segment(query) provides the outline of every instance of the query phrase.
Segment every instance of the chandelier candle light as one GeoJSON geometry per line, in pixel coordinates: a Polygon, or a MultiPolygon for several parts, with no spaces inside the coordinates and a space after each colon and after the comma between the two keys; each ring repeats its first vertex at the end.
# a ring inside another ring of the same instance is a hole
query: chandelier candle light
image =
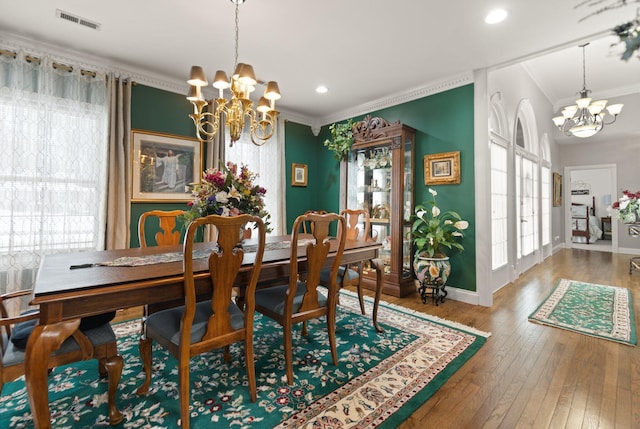
{"type": "Polygon", "coordinates": [[[614,104],[606,106],[608,100],[601,100],[593,101],[588,97],[589,91],[586,86],[585,47],[589,44],[580,45],[583,51],[583,87],[580,92],[580,96],[575,105],[565,107],[562,111],[562,115],[552,118],[554,123],[565,135],[570,136],[572,135],[581,138],[585,138],[590,137],[601,131],[604,125],[608,125],[614,123],[624,104],[614,104]],[[611,120],[606,119],[610,116],[614,118],[611,120]]]}
{"type": "Polygon", "coordinates": [[[199,66],[192,66],[190,78],[187,82],[191,86],[187,98],[194,105],[194,113],[189,115],[192,119],[196,127],[196,136],[201,142],[213,140],[217,134],[223,113],[229,130],[231,145],[240,138],[246,122],[248,122],[251,140],[256,145],[261,146],[274,134],[276,118],[279,113],[275,108],[275,101],[281,98],[278,84],[274,81],[268,82],[263,96],[259,100],[255,111],[253,107],[253,103],[250,97],[258,82],[251,65],[243,63],[238,63],[238,35],[239,31],[238,6],[246,0],[231,0],[235,5],[235,69],[230,82],[225,71],[220,70],[216,71],[213,81],[212,86],[218,90],[215,112],[204,111],[209,103],[203,98],[202,87],[208,85],[203,68],[199,66]],[[226,100],[224,92],[225,89],[230,89],[230,99],[226,100]]]}

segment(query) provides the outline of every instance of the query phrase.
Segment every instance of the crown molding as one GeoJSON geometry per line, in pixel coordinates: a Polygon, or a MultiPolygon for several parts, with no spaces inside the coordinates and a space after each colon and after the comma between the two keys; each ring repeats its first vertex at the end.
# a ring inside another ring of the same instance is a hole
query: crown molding
{"type": "Polygon", "coordinates": [[[334,113],[319,119],[315,122],[321,126],[341,121],[346,119],[402,104],[452,89],[468,84],[473,83],[473,74],[471,70],[445,79],[428,83],[427,84],[389,97],[385,97],[334,113]]]}

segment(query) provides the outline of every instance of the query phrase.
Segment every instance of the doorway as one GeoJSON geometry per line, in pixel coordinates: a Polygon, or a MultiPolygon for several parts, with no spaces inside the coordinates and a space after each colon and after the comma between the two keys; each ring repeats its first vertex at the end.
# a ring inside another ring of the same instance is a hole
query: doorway
{"type": "Polygon", "coordinates": [[[566,189],[565,220],[565,242],[568,247],[609,252],[617,252],[618,246],[617,230],[618,222],[611,221],[611,213],[609,207],[617,194],[616,167],[615,163],[605,165],[565,167],[565,178],[564,189],[566,189]],[[585,222],[582,214],[585,207],[588,211],[589,217],[585,222]],[[582,235],[588,226],[589,232],[589,238],[582,235]]]}

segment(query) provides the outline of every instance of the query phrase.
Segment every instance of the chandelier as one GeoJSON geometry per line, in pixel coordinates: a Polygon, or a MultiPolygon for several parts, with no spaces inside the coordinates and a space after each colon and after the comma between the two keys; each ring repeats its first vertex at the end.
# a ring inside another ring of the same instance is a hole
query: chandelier
{"type": "Polygon", "coordinates": [[[192,66],[189,82],[190,87],[187,99],[193,104],[194,113],[189,115],[195,124],[197,138],[202,142],[211,142],[217,134],[222,122],[226,123],[231,141],[230,146],[240,138],[246,123],[249,129],[251,140],[255,145],[261,146],[274,134],[276,118],[279,113],[275,108],[275,101],[281,98],[278,85],[275,81],[268,82],[264,94],[259,100],[255,110],[250,97],[258,82],[251,65],[243,63],[238,63],[239,17],[238,6],[246,0],[231,0],[235,5],[235,70],[230,81],[225,72],[221,70],[216,71],[213,81],[212,86],[218,90],[218,97],[215,101],[215,112],[206,111],[207,106],[214,101],[207,102],[203,96],[201,88],[208,85],[203,68],[199,66],[192,66]],[[225,92],[228,88],[229,99],[225,98],[225,92]]]}
{"type": "Polygon", "coordinates": [[[583,52],[583,87],[580,92],[580,96],[575,105],[565,107],[562,111],[562,115],[552,118],[553,122],[565,135],[570,136],[572,135],[581,138],[585,138],[590,137],[601,131],[604,125],[608,125],[614,123],[624,104],[613,104],[606,107],[608,100],[601,100],[593,101],[588,97],[589,91],[586,86],[585,48],[589,43],[581,45],[583,52]]]}

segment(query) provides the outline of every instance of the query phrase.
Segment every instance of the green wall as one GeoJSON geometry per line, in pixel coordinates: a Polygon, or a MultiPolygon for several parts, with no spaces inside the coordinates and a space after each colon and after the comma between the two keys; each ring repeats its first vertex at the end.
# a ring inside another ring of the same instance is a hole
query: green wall
{"type": "MultiPolygon", "coordinates": [[[[187,116],[193,109],[184,96],[174,93],[138,84],[132,88],[131,124],[132,129],[136,129],[189,137],[193,137],[194,128],[192,120],[187,116]]],[[[153,209],[166,210],[187,209],[186,203],[180,202],[176,203],[131,203],[130,247],[139,247],[139,242],[137,232],[138,219],[142,213],[153,209]]]]}
{"type": "MultiPolygon", "coordinates": [[[[448,284],[471,291],[476,291],[475,215],[474,174],[474,105],[473,86],[471,84],[399,105],[368,113],[372,116],[379,116],[390,122],[399,121],[416,129],[416,139],[414,173],[415,188],[414,195],[416,203],[430,200],[431,196],[424,184],[424,174],[423,159],[425,154],[429,154],[453,151],[461,151],[461,183],[457,185],[444,185],[430,186],[438,192],[437,203],[442,210],[452,210],[457,212],[471,224],[462,242],[465,252],[451,255],[452,271],[448,284]]],[[[316,141],[316,151],[310,150],[315,156],[309,167],[309,182],[321,184],[320,188],[309,188],[309,195],[305,198],[297,195],[294,199],[287,195],[287,213],[300,213],[310,209],[321,207],[333,211],[339,211],[339,165],[330,151],[321,144],[329,135],[328,127],[323,127],[316,141]]],[[[289,139],[289,127],[285,138],[289,139]]],[[[365,115],[353,119],[361,120],[365,115]]]]}
{"type": "MultiPolygon", "coordinates": [[[[438,191],[437,202],[441,209],[456,211],[471,224],[462,242],[465,248],[463,253],[451,255],[452,271],[448,284],[472,291],[476,290],[475,264],[476,258],[475,243],[474,148],[473,86],[471,84],[399,105],[368,113],[393,122],[399,121],[416,129],[415,168],[415,203],[428,200],[430,195],[424,183],[423,156],[427,154],[454,151],[461,151],[461,183],[457,185],[444,185],[432,186],[438,191]]],[[[328,126],[323,127],[317,137],[313,135],[309,126],[287,121],[285,125],[285,150],[287,225],[291,225],[297,216],[310,209],[339,210],[340,166],[323,142],[329,135],[328,126]],[[291,187],[291,163],[307,164],[308,168],[308,187],[291,187]]],[[[188,115],[191,111],[191,106],[182,95],[137,84],[132,90],[132,128],[192,137],[193,125],[188,115]]],[[[184,203],[133,203],[131,217],[131,247],[138,247],[137,220],[142,212],[154,208],[166,210],[186,208],[184,203]]],[[[361,120],[364,115],[353,119],[361,120]]]]}

